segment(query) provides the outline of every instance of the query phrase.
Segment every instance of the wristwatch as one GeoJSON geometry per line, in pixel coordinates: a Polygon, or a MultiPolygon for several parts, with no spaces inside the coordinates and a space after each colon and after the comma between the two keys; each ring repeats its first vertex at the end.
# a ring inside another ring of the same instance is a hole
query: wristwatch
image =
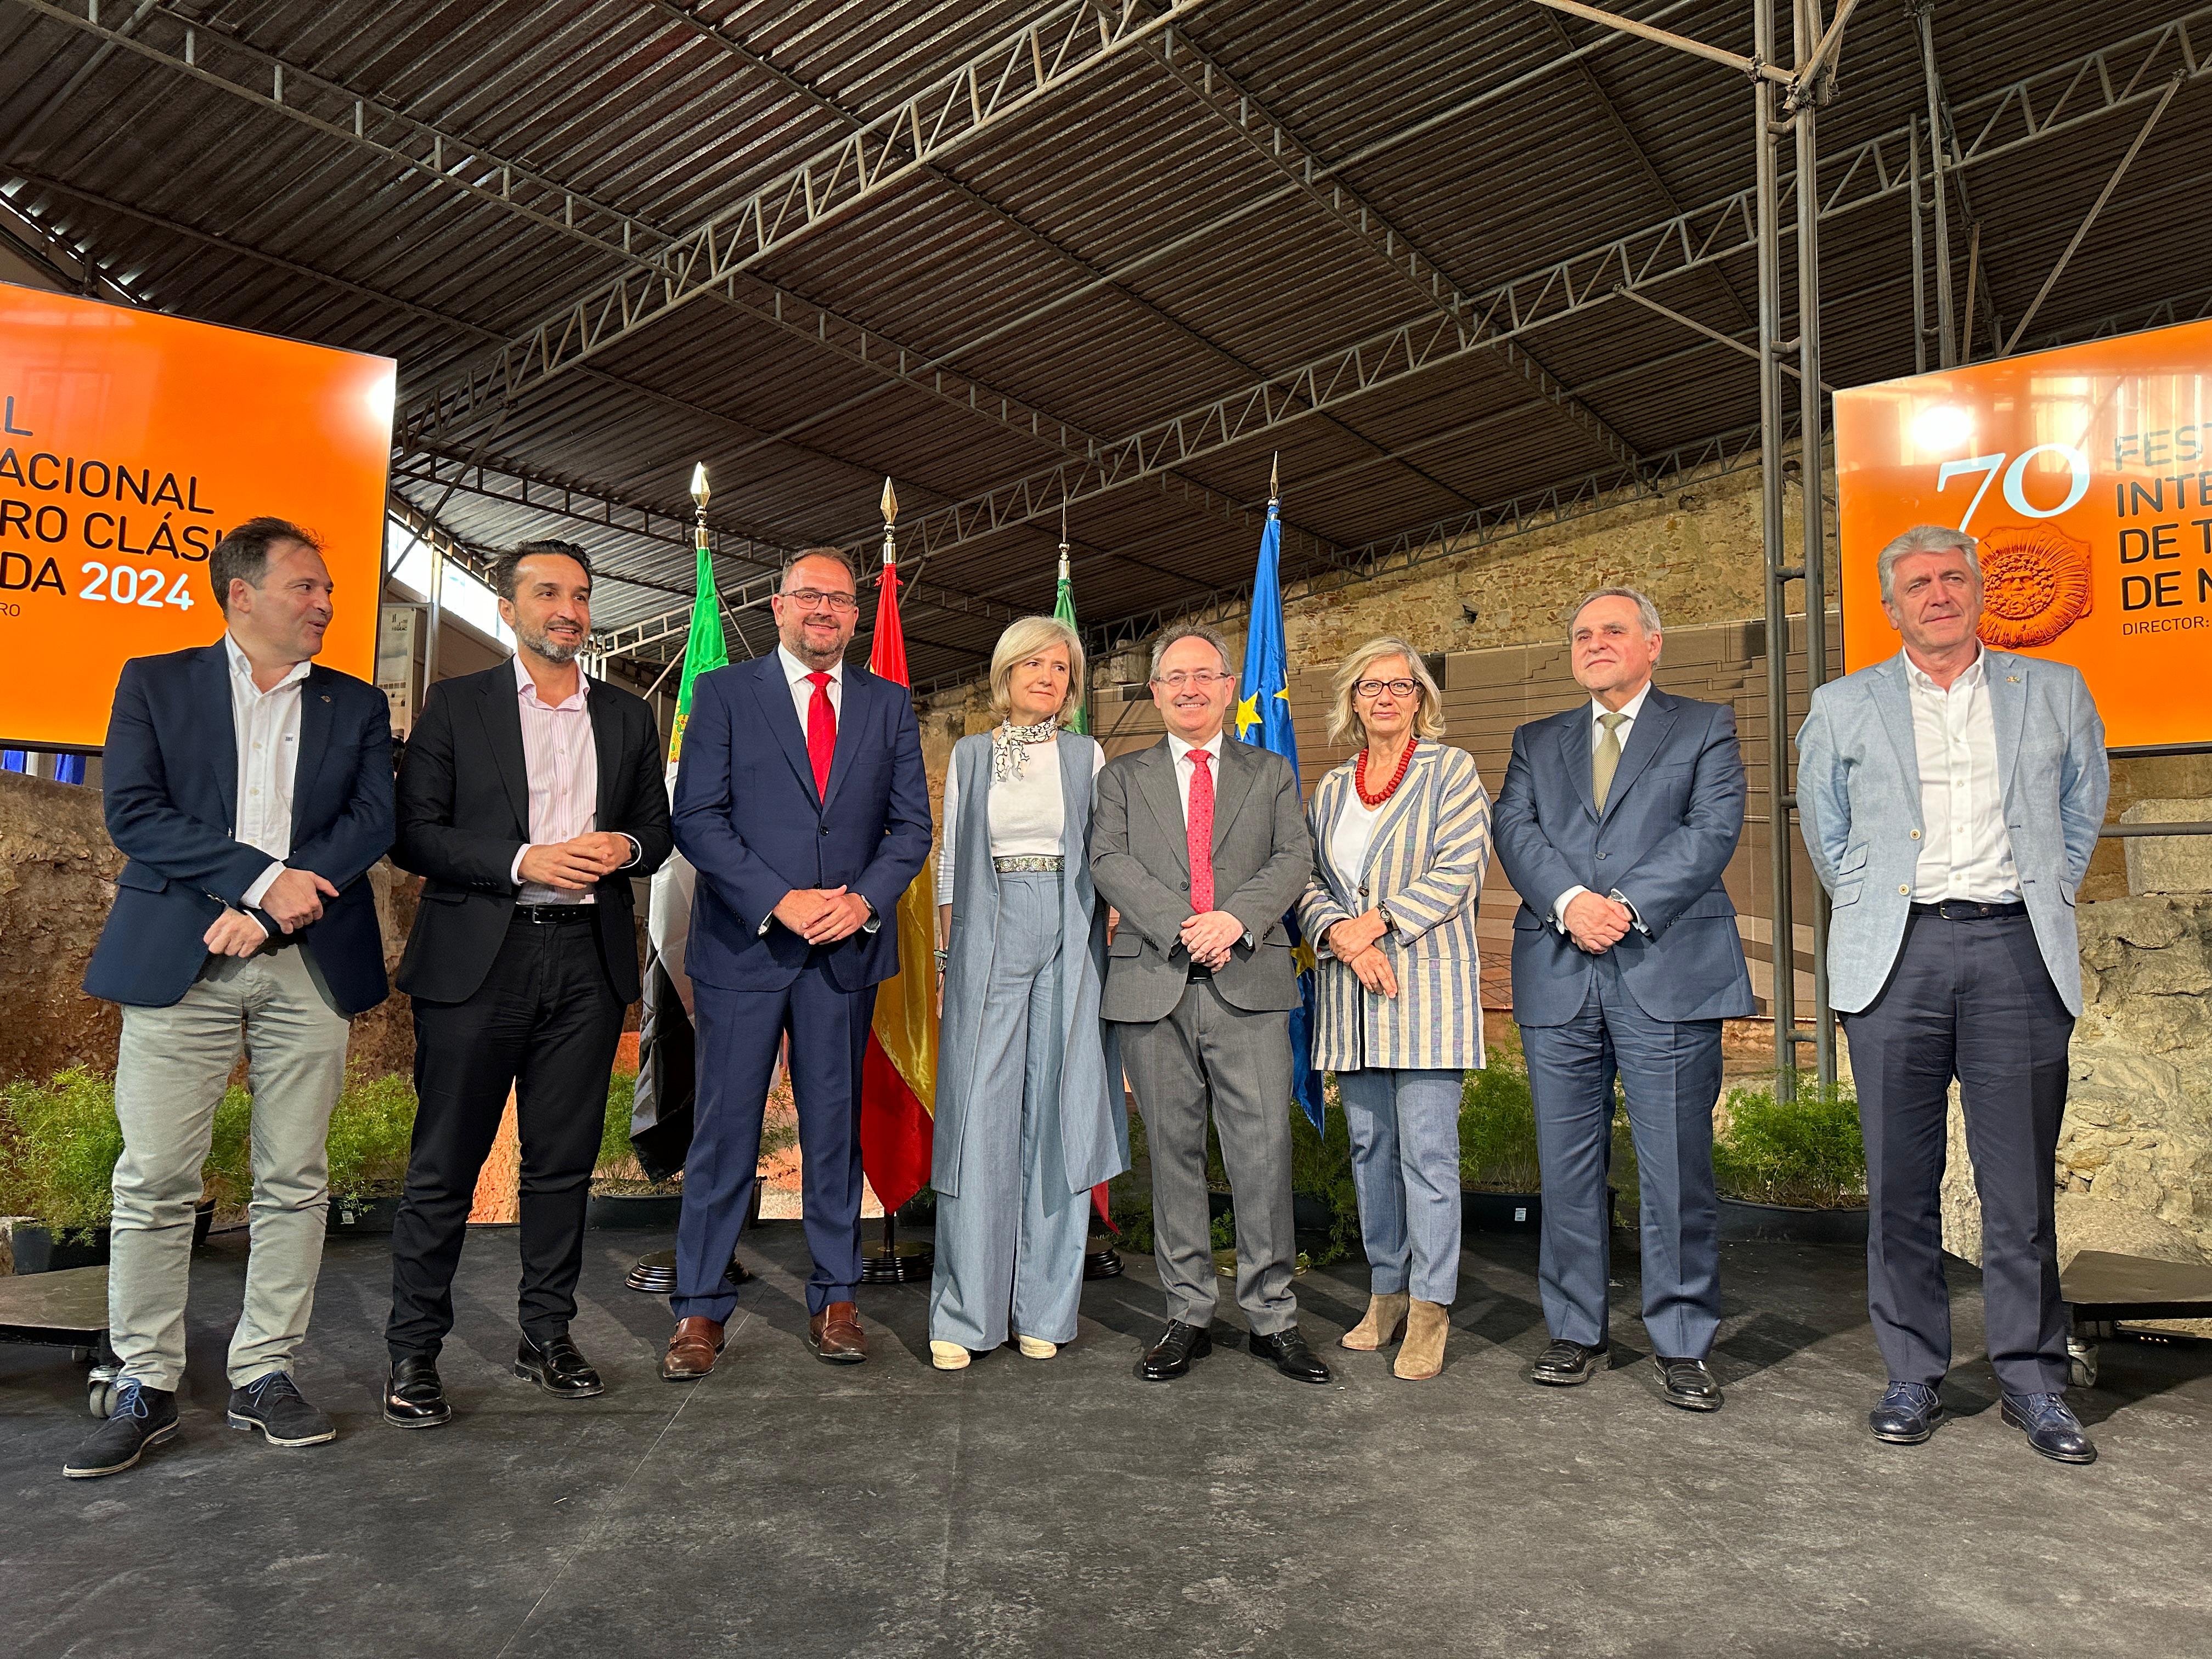
{"type": "Polygon", "coordinates": [[[1387,905],[1387,902],[1378,901],[1375,908],[1383,923],[1386,931],[1394,933],[1397,931],[1395,918],[1387,905]]]}

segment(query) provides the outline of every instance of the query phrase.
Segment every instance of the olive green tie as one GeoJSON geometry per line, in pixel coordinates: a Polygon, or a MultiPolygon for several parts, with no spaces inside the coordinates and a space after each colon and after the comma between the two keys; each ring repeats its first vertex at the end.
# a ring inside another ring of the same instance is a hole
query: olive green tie
{"type": "Polygon", "coordinates": [[[1593,760],[1593,793],[1597,809],[1601,813],[1605,809],[1609,790],[1622,753],[1618,728],[1629,719],[1626,714],[1613,712],[1600,714],[1597,718],[1605,731],[1595,750],[1593,760]]]}

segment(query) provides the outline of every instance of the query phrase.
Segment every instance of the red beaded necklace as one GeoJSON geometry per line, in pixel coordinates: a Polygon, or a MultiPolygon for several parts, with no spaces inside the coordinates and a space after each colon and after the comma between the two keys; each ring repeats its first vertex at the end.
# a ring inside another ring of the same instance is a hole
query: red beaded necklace
{"type": "Polygon", "coordinates": [[[1389,781],[1379,793],[1370,793],[1367,785],[1368,749],[1363,748],[1357,757],[1355,764],[1355,786],[1363,804],[1370,810],[1380,806],[1389,799],[1406,775],[1417,745],[1415,741],[1409,740],[1401,753],[1395,769],[1389,781]]]}

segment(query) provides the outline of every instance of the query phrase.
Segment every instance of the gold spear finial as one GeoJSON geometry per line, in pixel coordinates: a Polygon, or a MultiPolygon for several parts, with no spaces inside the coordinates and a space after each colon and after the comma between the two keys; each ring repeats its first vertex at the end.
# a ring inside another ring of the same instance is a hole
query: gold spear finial
{"type": "Polygon", "coordinates": [[[880,501],[880,510],[886,526],[895,523],[898,509],[898,504],[892,480],[887,475],[880,501]]]}
{"type": "Polygon", "coordinates": [[[884,532],[883,546],[883,557],[885,566],[894,566],[896,562],[895,523],[898,508],[898,504],[892,480],[887,475],[879,505],[884,521],[884,532]]]}

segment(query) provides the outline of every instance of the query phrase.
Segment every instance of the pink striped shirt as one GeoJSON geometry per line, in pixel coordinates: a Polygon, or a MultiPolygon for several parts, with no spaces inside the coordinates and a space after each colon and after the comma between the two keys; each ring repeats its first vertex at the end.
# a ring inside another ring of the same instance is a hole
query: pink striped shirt
{"type": "MultiPolygon", "coordinates": [[[[558,843],[593,830],[598,786],[596,752],[586,702],[588,682],[580,671],[576,692],[556,706],[541,702],[527,668],[517,653],[514,660],[528,786],[530,846],[558,843]]],[[[516,901],[522,904],[594,903],[597,896],[521,882],[520,865],[528,846],[518,852],[512,876],[520,884],[516,901]]]]}

